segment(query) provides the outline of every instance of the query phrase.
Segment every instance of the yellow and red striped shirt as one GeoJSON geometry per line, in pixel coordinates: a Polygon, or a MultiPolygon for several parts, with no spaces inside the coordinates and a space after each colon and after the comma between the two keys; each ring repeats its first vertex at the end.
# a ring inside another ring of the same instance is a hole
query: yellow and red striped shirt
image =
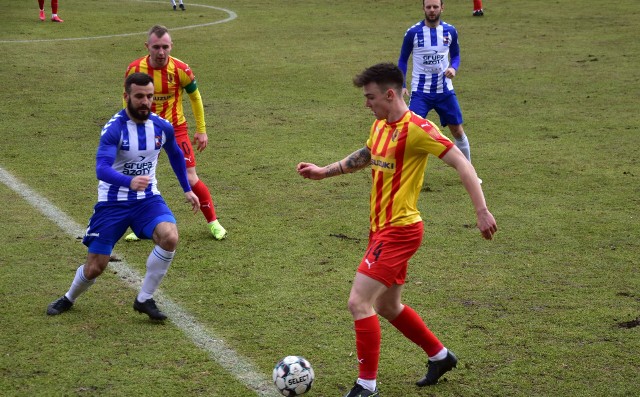
{"type": "Polygon", "coordinates": [[[454,144],[447,137],[443,136],[437,126],[408,110],[399,121],[390,124],[385,120],[376,120],[373,124],[366,145],[371,151],[372,186],[370,197],[370,218],[371,230],[375,232],[389,226],[403,226],[422,221],[417,205],[418,199],[422,186],[429,153],[442,158],[454,144]]]}
{"type": "MultiPolygon", "coordinates": [[[[182,96],[183,90],[190,94],[198,90],[195,77],[192,71],[187,64],[176,58],[170,56],[166,65],[162,68],[156,69],[151,66],[148,55],[134,61],[129,65],[125,74],[125,78],[135,72],[140,72],[148,74],[153,77],[154,83],[154,99],[152,107],[153,112],[168,120],[174,127],[186,123],[182,101],[182,96]]],[[[196,119],[196,132],[206,133],[204,117],[202,113],[194,109],[194,115],[196,119]]]]}

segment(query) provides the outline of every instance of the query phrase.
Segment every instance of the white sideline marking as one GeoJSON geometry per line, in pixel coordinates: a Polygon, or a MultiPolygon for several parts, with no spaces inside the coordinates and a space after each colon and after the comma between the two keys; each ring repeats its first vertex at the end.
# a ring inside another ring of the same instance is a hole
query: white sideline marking
{"type": "MultiPolygon", "coordinates": [[[[84,37],[70,38],[48,39],[14,40],[0,40],[0,43],[22,43],[51,42],[72,41],[89,40],[109,38],[120,37],[124,37],[138,35],[145,35],[149,32],[143,32],[125,33],[119,34],[84,37]]],[[[219,7],[188,3],[187,6],[192,7],[200,7],[218,10],[225,12],[229,15],[227,18],[221,20],[204,23],[179,27],[173,27],[169,28],[170,31],[190,29],[214,25],[228,22],[237,18],[237,14],[233,11],[219,7]]],[[[135,1],[147,3],[161,3],[166,6],[168,6],[167,2],[140,0],[133,0],[135,1]]]]}
{"type": "MultiPolygon", "coordinates": [[[[226,344],[223,339],[210,332],[191,315],[159,290],[154,295],[163,306],[163,310],[174,324],[188,336],[197,347],[209,353],[210,357],[248,388],[254,391],[257,395],[270,397],[279,396],[271,382],[246,358],[241,356],[226,344]]],[[[30,204],[69,235],[74,238],[84,236],[84,228],[59,209],[48,200],[17,179],[0,166],[0,181],[12,190],[21,196],[30,204]]],[[[110,262],[109,267],[116,271],[118,277],[134,290],[139,290],[143,278],[123,260],[119,262],[110,262]]]]}

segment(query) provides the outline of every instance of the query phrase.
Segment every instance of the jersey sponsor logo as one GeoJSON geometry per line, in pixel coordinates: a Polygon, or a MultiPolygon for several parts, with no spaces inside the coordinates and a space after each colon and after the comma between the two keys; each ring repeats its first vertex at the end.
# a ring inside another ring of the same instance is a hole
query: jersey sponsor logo
{"type": "Polygon", "coordinates": [[[378,170],[386,172],[394,172],[395,170],[395,161],[390,161],[383,159],[376,159],[372,158],[371,161],[371,167],[377,170],[378,170]]]}
{"type": "Polygon", "coordinates": [[[154,95],[154,96],[153,100],[156,102],[163,102],[168,100],[172,98],[172,96],[171,95],[159,96],[154,95]]]}
{"type": "Polygon", "coordinates": [[[425,65],[435,65],[440,63],[445,57],[445,55],[440,54],[436,51],[432,50],[422,56],[422,64],[425,65]]]}
{"type": "MultiPolygon", "coordinates": [[[[129,162],[124,164],[122,173],[125,175],[137,176],[138,175],[149,175],[153,166],[153,162],[129,162]]],[[[144,156],[140,156],[143,160],[144,160],[144,156]]]]}
{"type": "Polygon", "coordinates": [[[121,150],[129,151],[130,150],[129,141],[128,139],[123,139],[122,142],[120,149],[121,150]]]}

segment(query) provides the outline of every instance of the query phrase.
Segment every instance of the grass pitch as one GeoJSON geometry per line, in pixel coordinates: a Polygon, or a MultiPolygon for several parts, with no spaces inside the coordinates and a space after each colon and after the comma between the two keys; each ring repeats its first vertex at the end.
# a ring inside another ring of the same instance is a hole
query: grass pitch
{"type": "MultiPolygon", "coordinates": [[[[626,396],[639,394],[640,244],[640,165],[637,158],[640,43],[635,39],[640,13],[635,0],[624,0],[604,5],[594,1],[486,1],[484,18],[471,18],[471,2],[448,0],[443,19],[459,29],[463,64],[454,83],[461,104],[475,164],[500,230],[492,242],[483,241],[475,228],[471,205],[453,170],[431,160],[420,205],[426,223],[424,244],[410,266],[405,298],[460,360],[459,368],[445,377],[449,380],[427,390],[412,385],[424,373],[423,353],[384,322],[379,385],[384,396],[626,396]]],[[[422,17],[418,1],[227,1],[199,0],[198,4],[232,10],[238,18],[226,23],[173,31],[173,55],[189,63],[196,74],[205,105],[211,147],[198,157],[198,174],[211,188],[220,218],[231,235],[220,243],[209,238],[201,215],[191,215],[165,161],[160,171],[160,188],[178,218],[182,242],[161,291],[258,368],[268,381],[273,364],[288,354],[304,355],[313,364],[317,379],[310,396],[343,395],[357,375],[351,317],[345,307],[351,280],[366,243],[369,181],[367,172],[316,182],[301,179],[293,170],[298,161],[333,162],[363,145],[372,119],[359,90],[351,86],[351,77],[373,63],[396,60],[405,30],[422,17]]],[[[130,309],[135,292],[109,271],[63,317],[46,317],[46,305],[65,291],[87,251],[75,237],[68,235],[0,183],[0,297],[0,389],[7,395],[198,395],[242,397],[255,395],[170,323],[154,325],[130,309]]],[[[14,2],[0,14],[0,45],[5,96],[0,112],[0,165],[82,225],[86,224],[96,197],[94,155],[101,127],[120,107],[124,71],[129,62],[144,54],[145,31],[157,22],[174,29],[229,18],[222,10],[187,3],[187,12],[172,12],[169,2],[66,0],[59,5],[64,24],[37,21],[37,3],[14,2]]],[[[119,244],[115,250],[140,274],[151,243],[119,244]]]]}

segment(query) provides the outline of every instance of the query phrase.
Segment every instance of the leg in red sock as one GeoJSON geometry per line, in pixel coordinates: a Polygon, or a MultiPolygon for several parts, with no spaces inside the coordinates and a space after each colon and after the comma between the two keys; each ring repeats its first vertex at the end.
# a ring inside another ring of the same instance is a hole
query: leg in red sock
{"type": "Polygon", "coordinates": [[[377,375],[380,352],[381,338],[381,332],[379,320],[376,314],[375,315],[354,321],[355,326],[357,358],[359,365],[359,378],[369,380],[376,379],[377,375]]]}
{"type": "Polygon", "coordinates": [[[196,184],[192,186],[192,189],[200,201],[200,208],[208,223],[216,220],[217,218],[213,202],[208,187],[200,179],[196,184]]]}
{"type": "Polygon", "coordinates": [[[442,350],[444,346],[438,339],[429,329],[421,318],[413,309],[406,305],[405,306],[401,313],[392,321],[389,322],[402,333],[406,337],[424,350],[429,357],[433,357],[442,350]]]}

